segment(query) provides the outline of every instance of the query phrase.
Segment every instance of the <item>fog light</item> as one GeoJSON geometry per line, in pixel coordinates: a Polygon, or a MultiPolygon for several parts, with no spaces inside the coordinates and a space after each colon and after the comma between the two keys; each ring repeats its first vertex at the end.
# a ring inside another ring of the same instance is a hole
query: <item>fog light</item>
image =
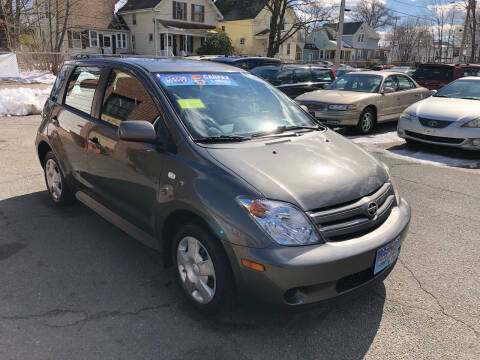
{"type": "Polygon", "coordinates": [[[473,145],[476,146],[480,146],[480,139],[473,139],[472,142],[473,145]]]}

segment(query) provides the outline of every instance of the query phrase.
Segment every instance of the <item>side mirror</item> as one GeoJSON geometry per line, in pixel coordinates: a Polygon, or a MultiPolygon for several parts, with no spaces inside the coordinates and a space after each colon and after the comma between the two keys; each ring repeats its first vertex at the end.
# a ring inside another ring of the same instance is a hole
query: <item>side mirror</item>
{"type": "Polygon", "coordinates": [[[438,91],[436,90],[431,90],[429,91],[430,95],[431,96],[435,95],[438,91]]]}
{"type": "Polygon", "coordinates": [[[143,142],[154,143],[157,139],[157,135],[155,130],[153,126],[150,122],[146,121],[125,121],[121,122],[118,131],[118,136],[121,140],[135,142],[143,142]]]}
{"type": "Polygon", "coordinates": [[[395,89],[391,87],[386,87],[384,88],[382,93],[385,94],[391,93],[395,92],[395,89]]]}

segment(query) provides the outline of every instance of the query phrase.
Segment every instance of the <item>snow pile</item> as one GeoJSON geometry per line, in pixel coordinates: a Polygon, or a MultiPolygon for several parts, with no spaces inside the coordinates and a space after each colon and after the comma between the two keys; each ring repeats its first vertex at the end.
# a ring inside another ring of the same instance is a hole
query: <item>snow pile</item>
{"type": "Polygon", "coordinates": [[[391,132],[372,134],[368,135],[352,136],[347,136],[349,139],[358,144],[379,144],[392,143],[403,142],[403,139],[398,136],[396,131],[391,131],[391,132]]]}
{"type": "Polygon", "coordinates": [[[0,89],[0,116],[40,114],[47,99],[51,91],[51,87],[45,89],[17,88],[12,88],[0,89]]]}
{"type": "Polygon", "coordinates": [[[32,71],[28,72],[21,72],[19,77],[6,77],[0,78],[0,80],[7,81],[22,83],[37,83],[52,84],[55,82],[56,76],[52,72],[46,71],[32,71]]]}

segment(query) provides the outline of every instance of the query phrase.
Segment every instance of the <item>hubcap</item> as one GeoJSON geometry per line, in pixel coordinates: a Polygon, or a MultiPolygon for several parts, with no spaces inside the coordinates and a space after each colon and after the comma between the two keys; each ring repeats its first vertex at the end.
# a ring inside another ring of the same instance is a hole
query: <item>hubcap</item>
{"type": "Polygon", "coordinates": [[[194,300],[200,303],[205,304],[211,301],[215,293],[216,287],[216,280],[214,267],[210,255],[204,246],[195,237],[185,237],[179,242],[177,250],[177,266],[184,288],[194,300]]]}
{"type": "Polygon", "coordinates": [[[370,129],[372,125],[372,117],[371,113],[368,112],[364,114],[362,118],[362,129],[364,132],[368,132],[370,129]]]}
{"type": "Polygon", "coordinates": [[[61,174],[57,164],[53,159],[48,159],[45,166],[45,171],[47,183],[48,188],[54,200],[59,200],[61,196],[63,187],[61,174]]]}

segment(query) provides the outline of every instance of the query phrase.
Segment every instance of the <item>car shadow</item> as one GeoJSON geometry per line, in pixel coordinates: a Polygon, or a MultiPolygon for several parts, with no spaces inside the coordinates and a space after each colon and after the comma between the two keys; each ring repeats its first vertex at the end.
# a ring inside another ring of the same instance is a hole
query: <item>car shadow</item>
{"type": "MultiPolygon", "coordinates": [[[[25,332],[18,335],[18,343],[28,343],[27,334],[36,327],[48,326],[48,337],[52,350],[56,346],[55,341],[67,341],[70,327],[74,329],[73,339],[82,331],[84,324],[89,323],[82,334],[84,343],[96,344],[98,334],[105,332],[102,320],[111,322],[109,329],[124,346],[137,346],[130,326],[117,326],[122,320],[137,324],[139,320],[133,315],[143,314],[141,326],[146,338],[157,345],[142,350],[146,358],[157,356],[162,347],[169,347],[168,355],[161,358],[246,358],[359,359],[364,357],[376,336],[382,318],[386,292],[383,284],[376,285],[367,291],[331,303],[293,311],[283,311],[266,307],[241,307],[233,313],[222,317],[206,317],[195,311],[183,297],[179,288],[173,284],[173,274],[162,267],[160,255],[131,238],[79,203],[69,207],[58,207],[51,202],[46,190],[11,198],[0,201],[0,259],[1,317],[10,321],[21,321],[25,332]],[[180,339],[165,343],[161,335],[181,333],[180,339]],[[190,339],[190,347],[181,344],[190,339]]],[[[85,359],[89,354],[78,353],[85,359]]]]}

